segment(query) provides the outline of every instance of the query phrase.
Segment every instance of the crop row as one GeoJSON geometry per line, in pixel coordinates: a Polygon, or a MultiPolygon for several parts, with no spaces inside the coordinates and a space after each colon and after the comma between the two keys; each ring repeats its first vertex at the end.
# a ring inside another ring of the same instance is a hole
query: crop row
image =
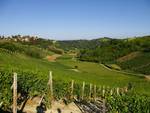
{"type": "MultiPolygon", "coordinates": [[[[150,111],[150,99],[148,96],[138,95],[129,90],[128,93],[124,88],[118,89],[120,88],[113,88],[102,86],[102,87],[94,85],[87,84],[83,82],[83,84],[70,81],[71,82],[66,82],[58,80],[53,80],[53,100],[58,100],[62,99],[66,101],[67,103],[73,101],[77,100],[80,101],[84,100],[85,101],[95,101],[99,99],[105,99],[106,101],[106,107],[108,108],[108,112],[114,112],[125,113],[132,112],[139,113],[141,112],[146,113],[150,111]]],[[[39,76],[38,77],[36,73],[26,71],[22,72],[23,71],[18,71],[17,73],[18,81],[17,79],[18,95],[18,105],[22,103],[27,97],[40,96],[46,95],[44,97],[44,101],[47,106],[51,105],[50,104],[50,94],[48,84],[48,77],[39,76]]],[[[11,86],[12,88],[13,80],[13,71],[11,70],[2,70],[1,68],[0,73],[0,90],[1,88],[0,97],[0,109],[4,110],[5,111],[11,111],[12,101],[12,95],[13,97],[11,86]]]]}

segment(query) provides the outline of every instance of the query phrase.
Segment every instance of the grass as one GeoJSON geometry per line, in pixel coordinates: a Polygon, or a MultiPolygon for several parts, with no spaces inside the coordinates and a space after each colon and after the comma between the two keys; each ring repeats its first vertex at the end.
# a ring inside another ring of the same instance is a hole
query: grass
{"type": "Polygon", "coordinates": [[[115,72],[108,70],[100,65],[101,64],[94,63],[77,61],[73,60],[66,55],[62,56],[62,58],[60,58],[55,62],[49,62],[45,59],[38,59],[27,56],[22,54],[16,53],[9,53],[2,51],[0,51],[0,68],[6,68],[17,72],[19,70],[25,70],[29,71],[36,72],[38,76],[40,76],[48,78],[49,71],[53,71],[53,78],[56,80],[62,80],[65,82],[71,81],[73,78],[75,81],[76,82],[80,82],[80,83],[84,81],[87,83],[91,83],[99,85],[103,85],[113,87],[121,87],[126,86],[129,84],[127,83],[132,83],[135,88],[135,91],[139,93],[148,94],[150,95],[150,91],[149,86],[150,88],[150,82],[146,80],[142,77],[129,75],[117,72],[115,72]],[[71,70],[76,66],[78,71],[71,70]]]}
{"type": "Polygon", "coordinates": [[[150,88],[149,90],[150,85],[150,81],[147,80],[143,77],[137,75],[137,76],[121,73],[116,71],[112,71],[105,68],[99,64],[95,63],[88,62],[84,62],[72,60],[61,60],[63,59],[57,61],[67,66],[71,66],[73,69],[76,65],[78,67],[79,73],[81,76],[85,76],[85,79],[89,82],[91,82],[100,85],[104,85],[112,87],[121,87],[126,86],[129,84],[127,83],[132,83],[134,88],[135,88],[136,93],[137,92],[146,94],[150,94],[150,88]]]}

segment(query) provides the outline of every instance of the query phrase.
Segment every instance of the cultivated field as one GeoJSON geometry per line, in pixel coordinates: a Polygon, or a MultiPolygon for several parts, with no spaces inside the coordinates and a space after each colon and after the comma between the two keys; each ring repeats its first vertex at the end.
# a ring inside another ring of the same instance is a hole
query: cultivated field
{"type": "Polygon", "coordinates": [[[150,94],[150,88],[149,90],[150,85],[150,81],[144,77],[131,75],[125,74],[118,72],[112,71],[105,68],[99,64],[96,63],[84,62],[74,60],[71,56],[67,55],[62,56],[57,59],[56,58],[56,62],[50,62],[46,59],[38,59],[29,57],[22,54],[16,53],[10,53],[0,51],[0,65],[1,69],[5,68],[6,69],[12,70],[16,72],[21,70],[24,71],[28,71],[36,73],[36,76],[41,76],[48,79],[49,71],[52,71],[53,73],[53,78],[56,80],[62,80],[67,82],[72,80],[72,79],[76,81],[77,82],[82,83],[84,80],[86,84],[87,83],[92,83],[101,86],[117,87],[121,87],[128,86],[129,83],[131,83],[136,92],[143,94],[150,94]]]}

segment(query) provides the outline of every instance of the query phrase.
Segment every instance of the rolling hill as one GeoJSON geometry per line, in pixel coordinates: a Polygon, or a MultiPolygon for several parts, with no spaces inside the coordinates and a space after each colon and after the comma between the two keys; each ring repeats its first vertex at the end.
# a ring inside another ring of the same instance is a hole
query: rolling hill
{"type": "Polygon", "coordinates": [[[139,92],[146,93],[150,93],[149,88],[148,88],[150,83],[143,77],[139,76],[135,76],[121,73],[109,70],[105,68],[99,64],[90,62],[84,62],[72,59],[72,56],[68,55],[63,55],[58,58],[55,62],[51,62],[44,58],[41,59],[32,57],[21,53],[12,52],[14,53],[9,53],[8,50],[2,49],[0,49],[0,60],[1,58],[0,64],[1,70],[6,70],[4,69],[10,70],[14,72],[31,72],[35,73],[35,75],[39,77],[43,77],[45,78],[44,82],[45,81],[47,77],[48,80],[48,75],[49,71],[53,71],[54,79],[56,80],[60,80],[68,82],[72,80],[73,79],[77,82],[81,83],[84,81],[87,83],[91,83],[103,86],[103,85],[113,87],[120,87],[127,86],[131,82],[134,86],[136,91],[139,92]],[[77,67],[77,68],[74,67],[78,66],[77,67]]]}
{"type": "Polygon", "coordinates": [[[81,52],[78,52],[78,56],[77,56],[80,61],[84,61],[93,62],[102,63],[106,65],[116,64],[120,66],[122,70],[131,71],[135,73],[139,73],[149,75],[150,73],[149,67],[150,59],[149,55],[150,53],[150,36],[144,36],[142,37],[136,37],[132,38],[120,39],[102,38],[90,40],[66,41],[60,42],[60,44],[65,45],[64,48],[68,48],[69,50],[69,47],[73,49],[77,49],[81,52]]]}
{"type": "MultiPolygon", "coordinates": [[[[44,94],[44,99],[43,103],[48,107],[51,103],[52,98],[50,97],[51,93],[48,88],[49,75],[49,71],[52,71],[53,77],[53,96],[54,100],[59,100],[61,99],[67,103],[75,101],[71,99],[71,94],[74,94],[74,99],[81,99],[83,85],[85,82],[84,103],[86,103],[89,96],[90,91],[89,87],[91,83],[94,87],[92,89],[93,93],[89,97],[93,98],[95,93],[98,97],[107,99],[107,103],[111,106],[117,107],[120,106],[120,102],[123,103],[129,103],[129,105],[134,105],[135,101],[141,108],[143,106],[147,111],[149,104],[150,88],[150,83],[149,78],[135,73],[149,73],[149,58],[150,56],[148,48],[142,45],[134,47],[134,46],[129,44],[124,40],[119,40],[107,38],[103,38],[85,42],[79,43],[80,41],[75,42],[75,46],[71,44],[66,45],[69,42],[65,42],[65,46],[64,47],[61,41],[59,41],[53,43],[44,39],[40,39],[31,40],[31,42],[26,41],[21,39],[18,41],[4,39],[0,40],[0,90],[1,88],[0,97],[0,112],[7,111],[11,112],[12,100],[12,92],[11,88],[13,83],[13,73],[16,72],[18,81],[17,80],[18,106],[19,106],[27,100],[36,97],[40,100],[44,94]],[[118,96],[117,91],[118,87],[123,91],[123,89],[127,88],[128,92],[122,92],[118,96]],[[70,85],[74,79],[74,89],[73,93],[71,93],[70,85]],[[110,90],[113,90],[113,95],[110,95],[110,90]],[[133,73],[127,73],[122,70],[129,71],[133,73]],[[115,99],[115,106],[114,105],[113,99],[115,99]],[[119,50],[114,48],[114,47],[119,48],[119,50]],[[121,44],[125,41],[124,45],[121,44]],[[124,101],[125,98],[128,102],[124,101]],[[103,94],[104,91],[106,91],[104,95],[103,94]],[[142,104],[146,102],[146,105],[142,104]],[[62,46],[60,49],[60,44],[62,46]],[[109,69],[113,67],[116,68],[109,69]],[[113,51],[111,51],[113,47],[113,51]],[[62,49],[64,49],[64,53],[62,49]]],[[[121,111],[125,108],[124,107],[120,107],[121,111]]],[[[138,108],[134,108],[130,111],[133,111],[138,108]]],[[[111,112],[112,109],[107,106],[111,112]]]]}

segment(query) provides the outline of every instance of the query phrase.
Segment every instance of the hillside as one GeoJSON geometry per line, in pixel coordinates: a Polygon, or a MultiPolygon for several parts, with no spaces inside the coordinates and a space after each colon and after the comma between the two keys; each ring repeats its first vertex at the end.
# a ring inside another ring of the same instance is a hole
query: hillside
{"type": "MultiPolygon", "coordinates": [[[[141,77],[132,76],[107,70],[102,66],[98,64],[94,63],[77,61],[72,60],[72,57],[67,55],[59,57],[55,62],[48,61],[48,59],[39,59],[32,57],[19,53],[9,53],[8,51],[4,50],[0,50],[0,60],[1,58],[0,64],[1,70],[5,70],[6,69],[14,72],[32,72],[39,76],[43,75],[42,76],[47,78],[50,70],[53,71],[54,77],[54,79],[59,80],[67,81],[71,81],[73,79],[80,83],[80,82],[84,81],[88,83],[91,83],[101,85],[106,85],[114,87],[121,86],[119,87],[123,86],[128,85],[129,82],[133,82],[134,84],[134,78],[135,80],[135,84],[137,84],[136,80],[141,80],[141,77]],[[75,71],[75,65],[77,68],[78,71],[75,71]],[[112,79],[113,81],[111,82],[108,80],[112,79]],[[85,78],[86,75],[86,80],[85,78]]],[[[143,79],[145,82],[144,78],[143,79]]]]}
{"type": "MultiPolygon", "coordinates": [[[[97,97],[108,99],[106,104],[114,105],[109,97],[110,93],[110,88],[113,92],[115,96],[111,99],[119,97],[115,97],[117,88],[120,88],[120,92],[125,88],[130,91],[128,95],[128,93],[121,96],[127,95],[121,98],[124,103],[123,98],[128,98],[129,103],[133,101],[129,100],[132,94],[136,100],[137,99],[136,95],[145,95],[143,96],[138,96],[139,101],[144,98],[144,103],[148,103],[147,99],[150,94],[150,81],[143,76],[136,75],[124,73],[107,68],[103,65],[98,63],[92,62],[80,61],[73,55],[77,55],[69,53],[65,54],[56,54],[55,52],[51,52],[50,49],[39,46],[35,44],[30,44],[5,40],[2,41],[0,41],[0,90],[1,88],[0,97],[1,104],[0,107],[0,111],[11,111],[12,99],[12,92],[10,89],[12,86],[12,75],[15,71],[18,75],[18,95],[20,95],[18,98],[18,107],[27,100],[28,101],[32,100],[31,98],[37,97],[39,101],[45,94],[43,103],[47,106],[51,105],[50,102],[50,93],[47,88],[48,84],[49,75],[49,71],[52,71],[53,77],[53,96],[55,101],[62,100],[66,101],[64,103],[76,102],[76,100],[79,100],[79,105],[84,104],[91,108],[90,104],[97,105],[93,103],[88,103],[89,93],[89,88],[90,84],[97,88],[92,88],[92,91],[96,90],[97,94],[97,97]],[[75,96],[73,100],[71,99],[70,86],[72,79],[75,83],[73,95],[75,96]],[[80,103],[81,99],[82,91],[82,85],[85,81],[85,92],[84,96],[85,100],[80,103]],[[103,97],[104,89],[106,92],[103,97]],[[55,57],[54,60],[50,58],[55,57]]],[[[137,58],[138,54],[137,56],[123,61],[128,61],[137,58]]],[[[101,40],[105,43],[111,39],[101,40]]],[[[90,98],[94,98],[94,93],[92,93],[90,98]]],[[[33,109],[35,110],[36,105],[33,109]]],[[[140,106],[142,106],[140,102],[140,106]]],[[[110,110],[112,109],[108,107],[110,110]]],[[[116,105],[119,106],[120,104],[116,105]]]]}
{"type": "Polygon", "coordinates": [[[129,82],[130,84],[131,82],[137,92],[142,93],[148,94],[150,93],[149,88],[149,82],[147,81],[143,78],[136,76],[129,75],[120,73],[113,71],[105,69],[105,68],[98,64],[86,62],[74,61],[70,59],[65,59],[60,57],[56,62],[48,62],[47,60],[43,59],[38,59],[29,57],[22,54],[16,53],[9,53],[2,51],[0,51],[0,59],[1,59],[0,63],[1,71],[6,69],[14,72],[22,73],[26,72],[27,73],[33,73],[36,78],[42,77],[43,78],[44,76],[43,82],[48,80],[45,79],[48,79],[48,73],[50,70],[53,71],[54,79],[68,82],[72,80],[73,79],[77,82],[82,83],[82,81],[85,81],[87,83],[91,83],[99,85],[103,85],[113,87],[120,87],[127,86],[129,82]],[[74,68],[74,66],[78,66],[77,72],[73,70],[74,68]],[[111,83],[110,81],[111,79],[111,83]]]}
{"type": "Polygon", "coordinates": [[[14,52],[16,48],[17,51],[23,51],[27,54],[31,56],[41,57],[45,54],[44,50],[48,51],[52,53],[60,54],[64,54],[64,52],[70,54],[74,54],[74,57],[77,57],[79,61],[84,61],[102,63],[106,65],[110,65],[115,64],[119,66],[122,70],[149,75],[150,74],[149,67],[150,57],[149,59],[150,47],[150,36],[136,37],[132,38],[120,39],[112,39],[107,37],[89,40],[75,40],[57,41],[30,36],[25,36],[15,35],[17,36],[7,37],[1,37],[0,48],[4,48],[9,49],[14,52]],[[35,52],[39,49],[37,48],[41,48],[43,49],[42,54],[36,53],[35,52]],[[32,50],[29,54],[29,51],[28,51],[31,46],[32,50]],[[19,49],[18,46],[22,46],[19,49]],[[7,47],[8,43],[10,45],[7,47]],[[23,48],[28,48],[26,49],[23,48]],[[144,61],[142,62],[139,61],[144,61]]]}
{"type": "Polygon", "coordinates": [[[110,38],[104,37],[105,38],[101,38],[89,40],[63,40],[65,41],[61,40],[57,41],[57,47],[61,48],[67,51],[70,50],[80,49],[79,50],[90,48],[91,49],[93,49],[97,47],[101,46],[106,42],[112,40],[110,38]]]}
{"type": "MultiPolygon", "coordinates": [[[[102,41],[103,39],[96,40],[100,43],[98,45],[95,43],[94,43],[88,47],[87,47],[84,49],[80,49],[80,53],[78,55],[78,59],[82,61],[87,61],[100,63],[107,64],[118,64],[124,71],[124,69],[126,70],[149,75],[150,74],[148,62],[149,64],[150,60],[149,56],[150,50],[150,36],[143,36],[145,37],[140,37],[124,39],[110,39],[103,41],[102,41]],[[127,60],[120,63],[119,64],[118,60],[128,59],[128,62],[127,60]],[[135,57],[137,56],[132,54],[134,53],[139,53],[142,55],[135,57]],[[95,46],[94,48],[90,48],[93,44],[95,46]],[[136,66],[138,66],[137,68],[136,70],[136,66]],[[131,66],[130,64],[131,62],[131,66]],[[134,62],[134,66],[133,64],[134,62]],[[144,69],[145,67],[145,71],[144,69]]],[[[92,39],[91,42],[93,41],[92,39]]]]}
{"type": "Polygon", "coordinates": [[[125,59],[121,61],[119,59],[117,63],[122,67],[122,69],[129,71],[131,71],[145,74],[146,75],[150,75],[150,52],[138,52],[138,54],[137,52],[135,56],[135,54],[131,56],[128,55],[124,57],[124,58],[128,56],[128,59],[125,60],[125,59]],[[134,59],[133,57],[134,55],[134,59]]]}
{"type": "Polygon", "coordinates": [[[150,53],[150,36],[145,36],[141,37],[138,37],[122,39],[113,39],[105,37],[103,38],[88,40],[82,40],[62,41],[58,41],[58,47],[62,48],[67,51],[71,49],[77,51],[78,55],[77,56],[80,61],[85,61],[101,63],[108,65],[115,64],[117,64],[122,70],[129,71],[136,73],[139,73],[149,75],[150,73],[149,67],[150,59],[149,55],[150,53]],[[140,56],[139,54],[140,52],[140,56]]]}
{"type": "MultiPolygon", "coordinates": [[[[144,78],[139,77],[137,76],[133,76],[124,74],[109,70],[106,69],[102,66],[96,63],[85,62],[73,60],[71,55],[64,55],[59,57],[55,62],[49,62],[48,59],[43,58],[38,59],[31,56],[25,55],[24,53],[14,52],[9,52],[9,50],[1,49],[0,50],[0,60],[1,58],[0,65],[1,69],[5,69],[14,71],[19,72],[25,71],[30,72],[32,72],[36,74],[36,76],[42,76],[47,78],[48,77],[48,73],[50,70],[53,71],[54,75],[54,79],[58,80],[69,81],[73,79],[79,82],[79,83],[83,81],[88,82],[86,83],[91,83],[99,85],[107,85],[112,87],[121,86],[119,87],[124,86],[129,84],[127,83],[131,83],[135,84],[135,87],[141,83],[141,86],[143,86],[147,87],[148,84],[143,85],[144,81],[145,82],[144,78]],[[78,71],[74,71],[76,66],[78,71]],[[112,82],[109,81],[112,80],[112,82]],[[86,75],[86,80],[85,78],[86,75]]],[[[146,89],[141,87],[142,88],[137,88],[138,91],[147,93],[147,88],[146,89]]]]}

